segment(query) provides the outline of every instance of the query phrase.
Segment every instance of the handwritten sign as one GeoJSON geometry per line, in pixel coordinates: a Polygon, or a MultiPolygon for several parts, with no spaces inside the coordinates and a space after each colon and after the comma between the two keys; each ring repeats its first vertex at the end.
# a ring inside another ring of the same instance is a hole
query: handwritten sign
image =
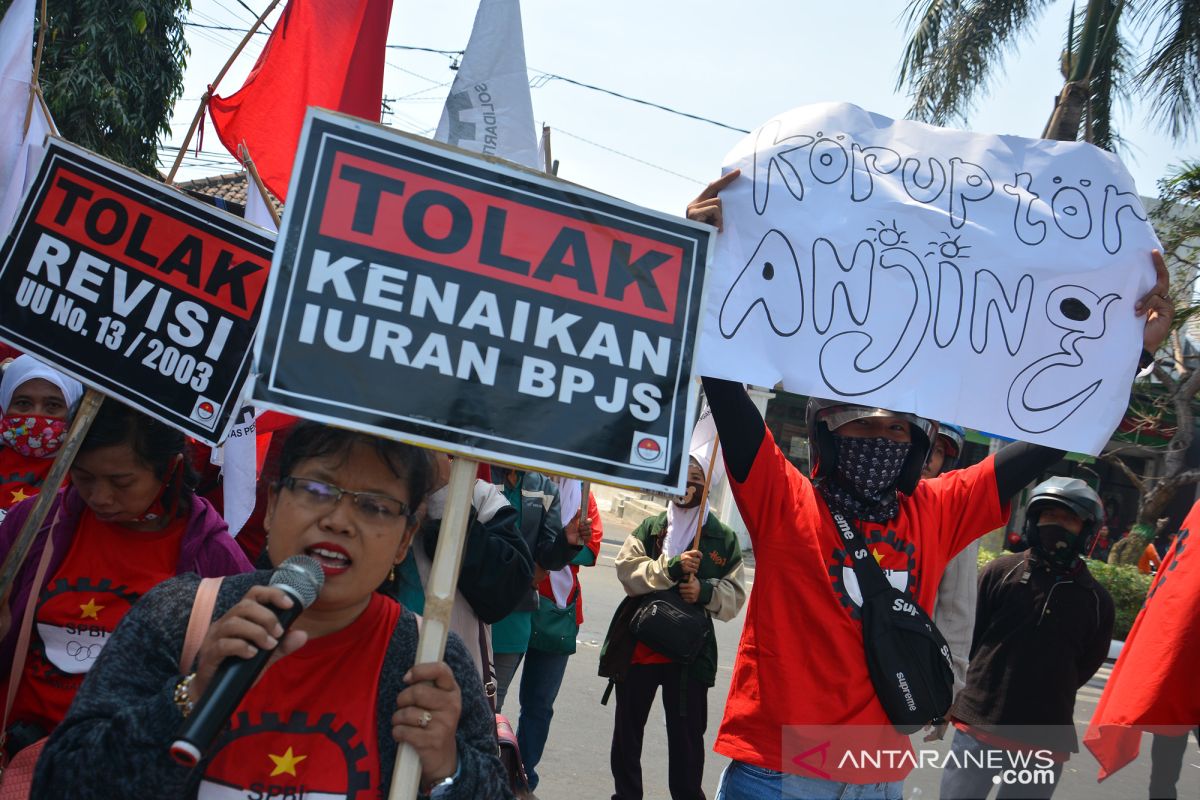
{"type": "Polygon", "coordinates": [[[696,389],[692,376],[692,354],[711,228],[593,194],[575,186],[334,114],[317,111],[308,117],[271,278],[266,324],[259,345],[255,404],[488,460],[663,491],[680,491],[696,389]]]}
{"type": "Polygon", "coordinates": [[[888,119],[845,103],[801,107],[771,120],[745,138],[726,158],[726,169],[740,168],[743,175],[722,193],[725,232],[718,238],[697,360],[700,373],[770,386],[780,381],[789,391],[903,410],[1024,440],[1096,454],[1124,414],[1140,348],[1142,322],[1132,313],[1135,300],[1154,283],[1149,251],[1158,245],[1130,177],[1115,156],[1090,145],[977,134],[888,119]]]}
{"type": "Polygon", "coordinates": [[[259,317],[274,238],[253,225],[61,140],[52,141],[0,257],[0,339],[39,357],[84,382],[213,446],[224,438],[249,375],[251,344],[259,317]]]}

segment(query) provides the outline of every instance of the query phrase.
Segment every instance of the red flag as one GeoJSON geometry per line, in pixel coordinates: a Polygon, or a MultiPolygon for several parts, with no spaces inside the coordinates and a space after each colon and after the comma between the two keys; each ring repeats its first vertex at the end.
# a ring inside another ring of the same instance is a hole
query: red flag
{"type": "Polygon", "coordinates": [[[267,187],[280,199],[285,198],[307,106],[319,106],[378,122],[380,118],[386,43],[392,0],[289,0],[257,62],[242,88],[229,97],[212,97],[209,108],[219,139],[235,157],[240,143],[245,142],[267,187]]]}
{"type": "Polygon", "coordinates": [[[1192,509],[1159,570],[1110,677],[1083,742],[1101,764],[1098,780],[1102,781],[1137,757],[1143,731],[1174,735],[1183,734],[1200,722],[1200,685],[1196,682],[1195,668],[1200,662],[1200,545],[1200,501],[1192,509]]]}

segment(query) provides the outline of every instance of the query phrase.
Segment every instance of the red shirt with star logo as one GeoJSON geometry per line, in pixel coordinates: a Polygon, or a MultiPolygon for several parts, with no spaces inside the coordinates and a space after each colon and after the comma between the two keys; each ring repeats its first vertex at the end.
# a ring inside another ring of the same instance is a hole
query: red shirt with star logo
{"type": "Polygon", "coordinates": [[[144,593],[176,573],[186,521],[178,518],[161,532],[140,532],[99,520],[89,508],[83,514],[66,558],[38,596],[29,651],[11,718],[31,722],[49,731],[62,721],[77,690],[114,629],[133,604],[144,593]]]}
{"type": "MultiPolygon", "coordinates": [[[[825,503],[809,479],[787,460],[768,431],[745,482],[729,481],[754,545],[756,572],[723,719],[714,749],[722,755],[764,768],[842,782],[869,783],[902,780],[912,765],[866,771],[849,765],[838,746],[855,744],[846,726],[872,726],[869,746],[908,750],[908,739],[895,731],[878,700],[867,669],[858,607],[862,596],[847,552],[825,503]]],[[[948,561],[974,539],[1004,524],[1009,510],[999,502],[992,457],[978,464],[920,483],[912,496],[902,496],[897,517],[885,523],[856,523],[890,582],[931,613],[941,576],[948,561]]]]}
{"type": "Polygon", "coordinates": [[[376,800],[379,796],[380,776],[376,734],[378,682],[392,633],[403,611],[397,602],[375,592],[366,610],[353,623],[340,631],[309,641],[301,649],[272,664],[239,705],[228,730],[215,742],[215,755],[207,765],[197,800],[243,800],[247,797],[303,798],[307,800],[376,800]]]}
{"type": "Polygon", "coordinates": [[[27,498],[34,496],[39,492],[46,475],[54,463],[54,458],[40,458],[25,456],[8,446],[0,444],[0,510],[5,510],[27,498]]]}

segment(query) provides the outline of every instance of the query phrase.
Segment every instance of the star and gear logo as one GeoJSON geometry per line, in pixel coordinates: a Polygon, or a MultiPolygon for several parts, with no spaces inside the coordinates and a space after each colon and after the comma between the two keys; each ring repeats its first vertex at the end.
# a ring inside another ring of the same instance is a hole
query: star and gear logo
{"type": "Polygon", "coordinates": [[[104,578],[94,582],[90,578],[81,577],[72,582],[65,578],[58,578],[46,587],[39,597],[35,619],[50,619],[51,623],[38,622],[39,636],[32,639],[31,650],[37,657],[34,668],[44,677],[62,677],[84,673],[99,655],[116,624],[139,598],[140,594],[123,585],[114,586],[110,579],[104,578]]]}
{"type": "MultiPolygon", "coordinates": [[[[895,530],[875,528],[862,531],[865,542],[891,585],[914,601],[919,590],[919,578],[916,568],[915,547],[912,542],[899,536],[895,530]]],[[[843,609],[855,620],[861,620],[861,610],[862,594],[849,552],[842,548],[834,548],[828,570],[834,590],[843,609]]]]}
{"type": "Polygon", "coordinates": [[[372,776],[365,763],[369,753],[356,727],[331,713],[322,714],[312,723],[307,712],[294,710],[286,718],[273,711],[254,716],[244,711],[235,714],[231,725],[215,744],[213,757],[209,761],[197,796],[198,800],[221,800],[259,796],[285,798],[366,800],[371,790],[372,776]]]}

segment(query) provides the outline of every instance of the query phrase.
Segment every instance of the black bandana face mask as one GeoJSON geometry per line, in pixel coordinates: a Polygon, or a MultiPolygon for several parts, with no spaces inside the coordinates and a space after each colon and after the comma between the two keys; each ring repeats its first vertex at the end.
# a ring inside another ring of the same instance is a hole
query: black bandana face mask
{"type": "Polygon", "coordinates": [[[833,434],[838,453],[837,471],[832,480],[821,481],[821,490],[832,507],[854,518],[867,521],[884,522],[895,517],[899,510],[896,484],[912,446],[909,442],[896,442],[889,439],[849,437],[833,434]]]}
{"type": "Polygon", "coordinates": [[[1034,540],[1031,545],[1038,555],[1057,571],[1067,570],[1074,566],[1080,559],[1079,544],[1080,536],[1059,525],[1047,524],[1036,526],[1034,540]]]}

